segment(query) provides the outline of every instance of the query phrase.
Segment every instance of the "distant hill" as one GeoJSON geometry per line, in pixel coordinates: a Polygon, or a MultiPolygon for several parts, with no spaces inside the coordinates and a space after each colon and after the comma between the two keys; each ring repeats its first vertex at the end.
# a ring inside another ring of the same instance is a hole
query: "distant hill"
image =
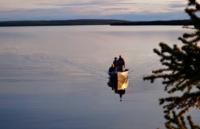
{"type": "Polygon", "coordinates": [[[76,20],[50,20],[46,21],[48,20],[34,21],[1,21],[0,24],[1,27],[8,26],[62,26],[67,25],[65,26],[70,25],[68,26],[75,25],[108,25],[116,23],[124,23],[128,21],[118,20],[112,20],[96,19],[78,19],[76,20]]]}
{"type": "Polygon", "coordinates": [[[123,21],[121,22],[111,23],[111,25],[124,25],[122,26],[127,25],[192,25],[192,21],[190,20],[164,20],[166,21],[160,20],[156,20],[158,21],[129,21],[123,22],[123,21]]]}
{"type": "Polygon", "coordinates": [[[177,20],[159,21],[133,21],[117,20],[107,19],[109,20],[99,19],[78,19],[76,20],[49,20],[31,21],[0,21],[0,27],[18,26],[64,26],[81,25],[115,25],[119,26],[130,25],[191,25],[191,21],[189,20],[177,20]]]}

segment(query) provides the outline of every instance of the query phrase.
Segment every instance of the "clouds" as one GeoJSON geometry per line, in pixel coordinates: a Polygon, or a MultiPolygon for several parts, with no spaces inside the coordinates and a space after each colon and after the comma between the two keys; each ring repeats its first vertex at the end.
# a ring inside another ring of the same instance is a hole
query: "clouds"
{"type": "Polygon", "coordinates": [[[124,16],[133,14],[137,15],[142,14],[154,15],[155,14],[160,13],[160,15],[167,13],[176,13],[184,10],[185,4],[186,3],[182,0],[120,0],[65,0],[22,0],[4,1],[0,0],[0,20],[4,20],[9,19],[12,17],[13,19],[17,18],[26,19],[31,19],[32,15],[32,19],[39,18],[43,18],[42,17],[50,19],[55,19],[55,17],[59,19],[73,18],[77,18],[81,17],[90,18],[92,17],[97,18],[119,16],[118,20],[119,19],[120,19],[124,16]],[[59,14],[62,13],[64,14],[59,14]]]}

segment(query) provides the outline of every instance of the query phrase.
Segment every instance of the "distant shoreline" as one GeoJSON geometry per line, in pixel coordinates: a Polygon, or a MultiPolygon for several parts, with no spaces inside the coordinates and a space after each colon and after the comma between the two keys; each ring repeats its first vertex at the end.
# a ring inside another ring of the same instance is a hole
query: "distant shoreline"
{"type": "Polygon", "coordinates": [[[118,20],[114,20],[94,19],[78,19],[76,20],[47,20],[29,21],[0,21],[0,27],[9,27],[26,26],[68,26],[85,25],[104,25],[121,26],[139,26],[156,25],[170,25],[174,26],[185,25],[192,25],[192,22],[189,20],[166,20],[148,21],[132,21],[118,20]]]}

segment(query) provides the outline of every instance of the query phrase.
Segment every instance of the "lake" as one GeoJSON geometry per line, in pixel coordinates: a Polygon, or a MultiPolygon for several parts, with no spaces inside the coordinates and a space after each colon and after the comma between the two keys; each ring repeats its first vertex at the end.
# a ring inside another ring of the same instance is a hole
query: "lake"
{"type": "MultiPolygon", "coordinates": [[[[159,105],[158,99],[165,95],[162,84],[158,81],[153,84],[142,80],[144,76],[150,74],[153,69],[157,69],[160,65],[158,56],[153,53],[153,48],[158,48],[158,43],[162,41],[171,44],[180,43],[177,39],[185,30],[179,26],[90,26],[64,26],[56,27],[8,27],[0,28],[0,117],[0,128],[3,129],[66,129],[131,129],[150,129],[163,128],[164,124],[162,109],[159,105]],[[118,94],[115,94],[108,85],[108,76],[107,72],[115,56],[123,55],[126,62],[126,66],[129,70],[129,86],[126,90],[126,94],[123,97],[121,102],[118,94]]],[[[196,114],[196,118],[200,119],[196,114]]]]}

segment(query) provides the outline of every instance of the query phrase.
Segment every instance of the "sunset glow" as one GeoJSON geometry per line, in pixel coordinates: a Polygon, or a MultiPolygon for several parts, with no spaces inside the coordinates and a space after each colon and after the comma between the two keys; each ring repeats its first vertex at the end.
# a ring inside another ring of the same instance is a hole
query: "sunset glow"
{"type": "Polygon", "coordinates": [[[181,13],[185,12],[183,10],[186,5],[186,1],[180,0],[150,0],[152,1],[146,0],[125,0],[121,1],[117,0],[64,0],[20,0],[6,1],[0,0],[0,20],[13,19],[27,19],[25,18],[32,19],[63,19],[86,18],[106,18],[111,17],[119,19],[125,18],[126,19],[133,19],[133,15],[142,16],[142,15],[147,16],[157,17],[162,16],[174,16],[181,12],[181,13]]]}

